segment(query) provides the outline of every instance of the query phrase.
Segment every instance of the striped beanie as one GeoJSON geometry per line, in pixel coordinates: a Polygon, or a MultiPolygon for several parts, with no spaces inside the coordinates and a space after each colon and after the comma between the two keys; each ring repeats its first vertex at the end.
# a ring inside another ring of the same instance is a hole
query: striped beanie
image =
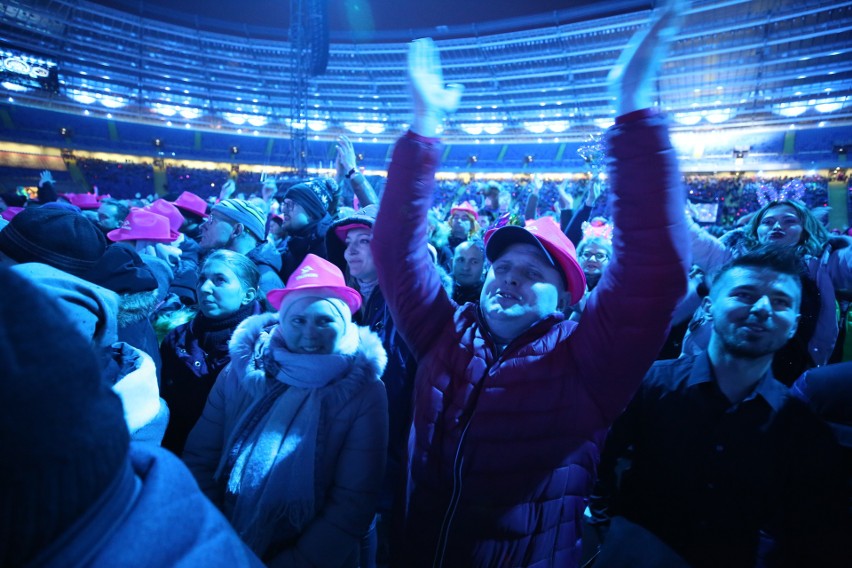
{"type": "Polygon", "coordinates": [[[221,201],[212,207],[212,212],[217,213],[231,220],[236,223],[240,223],[259,240],[262,241],[266,239],[266,215],[261,209],[253,204],[241,199],[227,199],[221,201]]]}

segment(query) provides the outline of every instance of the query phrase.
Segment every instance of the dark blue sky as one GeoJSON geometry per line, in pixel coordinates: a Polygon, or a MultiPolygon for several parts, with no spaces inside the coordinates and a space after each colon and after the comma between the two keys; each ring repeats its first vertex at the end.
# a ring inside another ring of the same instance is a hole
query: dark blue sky
{"type": "MultiPolygon", "coordinates": [[[[594,4],[595,0],[329,0],[330,29],[337,31],[349,31],[355,29],[399,30],[413,28],[427,28],[443,25],[465,24],[485,22],[559,10],[579,5],[594,4]]],[[[235,22],[276,27],[287,27],[290,2],[287,0],[160,0],[92,0],[98,3],[136,12],[140,6],[154,8],[161,7],[186,13],[235,22]]]]}

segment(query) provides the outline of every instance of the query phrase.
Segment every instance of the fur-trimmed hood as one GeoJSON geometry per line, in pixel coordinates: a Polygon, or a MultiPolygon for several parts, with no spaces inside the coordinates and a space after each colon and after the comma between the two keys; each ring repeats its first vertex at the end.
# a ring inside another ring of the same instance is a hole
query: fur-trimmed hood
{"type": "MultiPolygon", "coordinates": [[[[265,357],[271,339],[278,326],[278,318],[276,313],[266,313],[247,318],[235,329],[229,344],[232,370],[244,386],[256,393],[263,393],[267,385],[265,357]]],[[[353,356],[353,362],[350,375],[361,377],[365,380],[380,380],[387,363],[387,354],[377,334],[366,327],[357,326],[359,345],[353,356]]]]}

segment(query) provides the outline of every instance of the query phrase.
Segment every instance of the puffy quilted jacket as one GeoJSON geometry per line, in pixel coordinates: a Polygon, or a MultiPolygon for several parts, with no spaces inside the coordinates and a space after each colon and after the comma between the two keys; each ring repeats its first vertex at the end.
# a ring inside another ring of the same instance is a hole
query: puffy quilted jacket
{"type": "Polygon", "coordinates": [[[406,566],[577,566],[580,550],[580,523],[606,429],[627,404],[662,345],[674,306],[685,291],[688,252],[680,176],[663,120],[657,116],[625,118],[607,133],[608,153],[616,161],[609,177],[617,199],[613,200],[615,257],[588,303],[580,325],[553,314],[534,325],[498,354],[475,305],[456,306],[447,296],[425,248],[425,219],[432,202],[434,175],[442,149],[436,141],[408,133],[396,145],[372,243],[381,286],[398,329],[418,359],[404,546],[406,566]]]}

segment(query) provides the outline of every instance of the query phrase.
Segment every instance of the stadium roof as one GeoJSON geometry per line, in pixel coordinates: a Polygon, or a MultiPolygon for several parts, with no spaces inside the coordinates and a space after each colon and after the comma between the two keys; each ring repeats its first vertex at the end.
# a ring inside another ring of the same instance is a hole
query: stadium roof
{"type": "MultiPolygon", "coordinates": [[[[512,21],[519,27],[526,27],[522,21],[531,16],[550,18],[556,21],[566,21],[575,10],[579,19],[593,18],[653,6],[652,0],[526,0],[507,2],[479,0],[328,0],[329,25],[333,36],[355,33],[361,36],[390,31],[417,30],[427,33],[431,30],[440,29],[446,33],[446,28],[458,28],[458,35],[471,35],[471,26],[500,22],[512,21]]],[[[290,2],[286,0],[244,0],[237,4],[229,0],[92,0],[99,4],[149,18],[206,29],[216,28],[220,31],[224,23],[237,29],[243,26],[288,29],[290,2]]]]}

